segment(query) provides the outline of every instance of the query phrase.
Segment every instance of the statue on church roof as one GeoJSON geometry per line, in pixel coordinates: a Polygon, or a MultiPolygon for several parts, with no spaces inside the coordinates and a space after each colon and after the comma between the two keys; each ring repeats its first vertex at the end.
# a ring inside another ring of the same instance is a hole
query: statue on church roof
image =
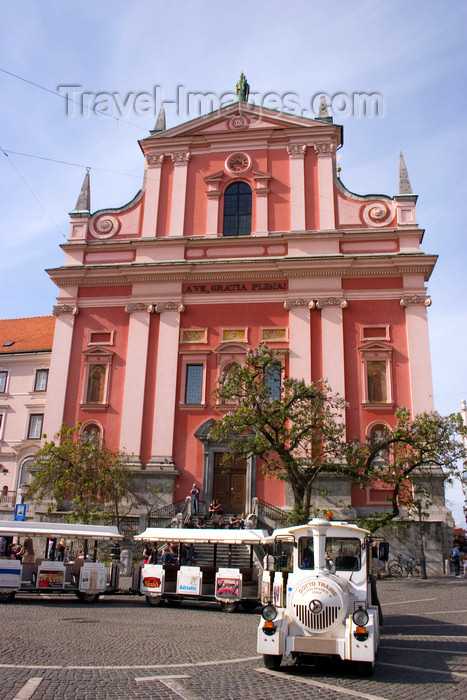
{"type": "Polygon", "coordinates": [[[236,94],[238,102],[247,102],[248,100],[250,87],[245,76],[243,72],[242,72],[239,80],[236,84],[236,94]]]}

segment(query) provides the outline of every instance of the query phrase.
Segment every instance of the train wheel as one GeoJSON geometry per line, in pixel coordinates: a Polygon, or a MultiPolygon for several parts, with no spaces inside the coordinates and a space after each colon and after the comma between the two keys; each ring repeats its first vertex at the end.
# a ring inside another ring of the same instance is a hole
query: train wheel
{"type": "Polygon", "coordinates": [[[239,601],[229,602],[226,601],[221,603],[222,608],[223,612],[229,613],[233,613],[237,611],[239,606],[239,601]]]}
{"type": "Polygon", "coordinates": [[[358,675],[368,677],[372,675],[373,673],[373,668],[374,664],[371,662],[358,661],[357,663],[356,661],[358,675]]]}
{"type": "Polygon", "coordinates": [[[159,596],[146,595],[146,603],[147,605],[156,607],[161,605],[162,603],[162,598],[163,597],[159,596]]]}
{"type": "Polygon", "coordinates": [[[269,670],[278,670],[281,664],[282,659],[282,655],[277,655],[263,654],[263,658],[264,666],[269,670]]]}
{"type": "Polygon", "coordinates": [[[95,594],[87,593],[80,592],[80,594],[78,597],[81,602],[88,604],[92,604],[96,603],[99,599],[99,594],[95,594]]]}

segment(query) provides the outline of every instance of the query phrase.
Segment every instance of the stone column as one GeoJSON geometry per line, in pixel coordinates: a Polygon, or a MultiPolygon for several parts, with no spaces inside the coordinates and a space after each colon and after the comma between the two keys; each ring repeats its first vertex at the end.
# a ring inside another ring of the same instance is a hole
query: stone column
{"type": "Polygon", "coordinates": [[[144,206],[142,228],[142,238],[151,238],[156,237],[157,222],[159,207],[159,202],[161,178],[161,171],[164,160],[164,154],[150,155],[147,158],[147,163],[144,206]]]}
{"type": "Polygon", "coordinates": [[[318,299],[314,304],[314,308],[321,310],[322,350],[322,358],[323,378],[329,382],[333,393],[339,393],[343,399],[345,395],[344,341],[343,328],[343,310],[348,307],[348,302],[342,298],[332,297],[318,299]]]}
{"type": "Polygon", "coordinates": [[[160,321],[157,356],[154,419],[153,427],[151,459],[147,465],[170,469],[174,467],[173,451],[177,377],[179,339],[180,315],[184,308],[183,304],[175,302],[166,302],[155,305],[155,311],[160,314],[160,321]]]}
{"type": "Polygon", "coordinates": [[[423,295],[403,296],[400,303],[405,309],[411,395],[411,408],[413,416],[426,411],[432,411],[434,407],[431,366],[429,340],[426,308],[431,305],[431,297],[423,295]]]}
{"type": "Polygon", "coordinates": [[[303,144],[291,144],[286,147],[290,160],[290,231],[305,231],[305,174],[304,161],[307,146],[303,144]]]}
{"type": "Polygon", "coordinates": [[[52,353],[51,358],[43,430],[48,440],[52,440],[60,429],[64,419],[64,412],[71,350],[75,317],[78,313],[78,307],[74,305],[63,304],[53,307],[53,314],[56,318],[52,353]]]}
{"type": "Polygon", "coordinates": [[[313,146],[318,158],[318,181],[319,203],[319,226],[320,230],[324,230],[335,229],[334,193],[333,160],[333,156],[335,149],[335,143],[315,143],[313,146]]]}
{"type": "Polygon", "coordinates": [[[172,186],[172,199],[169,236],[183,236],[184,228],[188,163],[191,156],[191,152],[173,152],[171,156],[174,166],[174,174],[172,186]]]}
{"type": "Polygon", "coordinates": [[[310,320],[310,299],[296,298],[294,299],[288,299],[284,304],[284,308],[289,309],[289,366],[290,376],[296,379],[305,381],[307,384],[311,383],[311,343],[310,320]]]}
{"type": "Polygon", "coordinates": [[[128,339],[123,396],[120,437],[120,449],[132,455],[129,460],[130,465],[137,468],[141,468],[140,454],[143,418],[144,397],[145,391],[149,331],[150,321],[150,313],[154,310],[152,304],[134,302],[127,305],[124,310],[130,315],[129,324],[128,339]]]}

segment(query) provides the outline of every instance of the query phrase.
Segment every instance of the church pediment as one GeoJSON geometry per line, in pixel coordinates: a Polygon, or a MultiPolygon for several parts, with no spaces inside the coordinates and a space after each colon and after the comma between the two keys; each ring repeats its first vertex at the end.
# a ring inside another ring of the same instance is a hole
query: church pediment
{"type": "Polygon", "coordinates": [[[245,103],[234,103],[192,120],[188,122],[152,135],[139,142],[144,149],[151,142],[156,142],[167,139],[175,139],[220,133],[241,133],[260,130],[288,130],[296,128],[312,128],[326,134],[339,134],[342,127],[321,121],[245,103]]]}

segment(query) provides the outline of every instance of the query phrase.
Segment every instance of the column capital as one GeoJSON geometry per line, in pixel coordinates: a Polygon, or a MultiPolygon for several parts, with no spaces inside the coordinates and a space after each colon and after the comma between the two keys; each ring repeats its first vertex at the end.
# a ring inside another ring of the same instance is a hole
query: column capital
{"type": "Polygon", "coordinates": [[[131,302],[125,306],[125,311],[128,315],[138,311],[145,311],[149,313],[154,313],[154,304],[148,304],[144,302],[131,302]]]}
{"type": "Polygon", "coordinates": [[[325,143],[313,143],[313,147],[316,154],[319,158],[325,156],[329,156],[333,154],[336,148],[335,144],[331,142],[325,143]]]}
{"type": "Polygon", "coordinates": [[[53,307],[52,312],[54,316],[58,316],[63,314],[67,314],[78,315],[79,309],[77,305],[61,304],[53,307]]]}
{"type": "Polygon", "coordinates": [[[314,303],[308,299],[300,298],[296,298],[294,299],[289,299],[284,302],[284,309],[290,310],[296,308],[314,308],[310,305],[314,303]]]}
{"type": "Polygon", "coordinates": [[[166,302],[156,303],[154,309],[156,313],[161,313],[165,311],[171,311],[175,310],[181,313],[185,310],[185,306],[179,302],[170,301],[166,302]]]}
{"type": "Polygon", "coordinates": [[[147,158],[148,165],[155,167],[161,168],[163,164],[165,158],[165,154],[154,154],[152,155],[148,155],[147,158]]]}
{"type": "Polygon", "coordinates": [[[307,144],[290,144],[285,147],[290,158],[304,159],[307,148],[307,144]]]}
{"type": "Polygon", "coordinates": [[[422,305],[426,307],[430,307],[432,303],[431,296],[410,295],[412,296],[405,296],[401,298],[400,303],[401,307],[406,307],[410,305],[422,305]]]}
{"type": "Polygon", "coordinates": [[[325,307],[338,307],[345,310],[348,306],[348,301],[344,299],[336,297],[330,297],[326,298],[318,299],[310,302],[310,309],[322,309],[325,307]]]}
{"type": "Polygon", "coordinates": [[[184,151],[178,151],[170,154],[174,166],[186,166],[191,158],[191,153],[184,151]]]}

